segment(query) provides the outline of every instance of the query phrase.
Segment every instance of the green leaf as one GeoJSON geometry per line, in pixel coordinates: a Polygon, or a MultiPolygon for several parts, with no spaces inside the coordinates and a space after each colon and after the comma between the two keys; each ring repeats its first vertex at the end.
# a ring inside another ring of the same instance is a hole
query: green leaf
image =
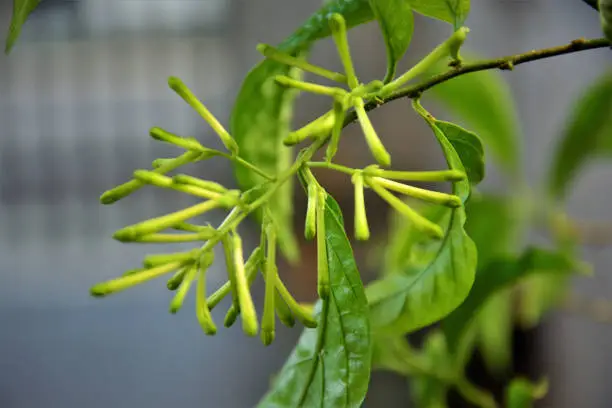
{"type": "Polygon", "coordinates": [[[326,2],[323,6],[306,21],[289,37],[283,41],[279,48],[290,53],[307,49],[311,44],[320,39],[326,38],[332,34],[328,23],[328,16],[335,13],[341,14],[344,18],[348,28],[350,28],[371,21],[374,17],[369,0],[331,0],[326,2]]]}
{"type": "MultiPolygon", "coordinates": [[[[443,318],[461,304],[468,294],[473,283],[477,260],[476,247],[463,228],[465,221],[465,209],[462,207],[454,209],[441,208],[439,222],[446,234],[441,241],[431,241],[427,244],[412,248],[412,256],[422,261],[411,265],[401,274],[391,274],[369,285],[366,289],[370,306],[372,324],[376,331],[391,333],[404,333],[413,331],[433,323],[443,318]]],[[[463,165],[453,146],[433,120],[424,113],[420,112],[430,125],[444,152],[449,168],[464,171],[463,165]]],[[[468,180],[453,183],[453,193],[459,196],[465,203],[470,193],[470,185],[468,180]]]]}
{"type": "Polygon", "coordinates": [[[599,10],[601,23],[603,32],[606,37],[609,41],[612,41],[612,1],[608,0],[599,0],[599,10]]]}
{"type": "Polygon", "coordinates": [[[521,378],[517,378],[512,380],[512,381],[506,390],[506,408],[532,408],[534,405],[534,400],[541,399],[548,393],[548,381],[545,379],[540,380],[537,384],[533,384],[529,380],[521,378]]]}
{"type": "Polygon", "coordinates": [[[409,3],[404,0],[370,0],[371,7],[377,19],[385,41],[387,52],[387,72],[384,79],[385,84],[394,79],[397,65],[406,52],[411,41],[414,29],[414,19],[412,9],[409,3]]]}
{"type": "Polygon", "coordinates": [[[5,46],[5,54],[9,54],[20,34],[23,25],[28,17],[39,4],[41,0],[13,0],[13,12],[5,46]]]}
{"type": "MultiPolygon", "coordinates": [[[[481,138],[495,159],[503,169],[514,176],[518,176],[520,163],[519,150],[519,143],[520,137],[516,111],[510,90],[502,75],[498,72],[490,70],[463,75],[440,84],[436,86],[426,93],[425,98],[429,95],[443,104],[454,115],[463,122],[481,138]]],[[[471,59],[475,59],[472,55],[471,59]]]]}
{"type": "MultiPolygon", "coordinates": [[[[241,157],[257,166],[269,174],[275,175],[283,171],[292,164],[292,150],[283,145],[282,140],[289,132],[292,115],[292,104],[297,92],[293,90],[287,90],[274,84],[274,76],[284,75],[300,78],[300,71],[267,59],[257,65],[246,77],[236,101],[230,120],[230,130],[239,147],[239,153],[241,157]]],[[[270,209],[278,226],[279,245],[285,256],[291,261],[295,261],[299,256],[297,244],[293,229],[293,209],[292,204],[293,182],[289,179],[269,202],[270,209]]],[[[237,182],[243,190],[248,190],[264,181],[262,177],[246,168],[236,165],[234,171],[237,182]]],[[[256,217],[261,220],[262,212],[258,210],[256,217]]]]}
{"type": "Polygon", "coordinates": [[[260,403],[259,407],[280,407],[284,408],[299,407],[360,407],[365,397],[369,381],[372,353],[367,301],[349,241],[346,236],[341,212],[336,202],[329,195],[326,203],[325,224],[331,293],[327,301],[317,302],[318,324],[317,329],[306,329],[288,360],[277,377],[272,389],[260,403]]]}
{"type": "Polygon", "coordinates": [[[521,327],[525,329],[529,329],[538,325],[545,314],[555,306],[561,302],[569,289],[570,281],[569,276],[561,275],[552,275],[536,275],[528,277],[521,283],[520,300],[518,307],[518,321],[521,327]]]}
{"type": "Polygon", "coordinates": [[[455,124],[443,121],[436,120],[436,125],[444,134],[453,146],[459,157],[464,167],[470,183],[477,184],[483,180],[485,175],[485,164],[484,149],[480,138],[475,134],[466,130],[455,124]]]}
{"type": "Polygon", "coordinates": [[[408,0],[409,3],[415,11],[426,16],[448,22],[454,26],[455,30],[459,28],[463,25],[469,14],[470,10],[470,0],[408,0]]]}
{"type": "MultiPolygon", "coordinates": [[[[283,145],[282,140],[289,134],[296,91],[275,85],[274,76],[283,75],[300,78],[300,71],[271,60],[264,60],[255,66],[247,76],[244,81],[233,108],[230,121],[230,130],[240,149],[240,156],[270,174],[277,174],[288,168],[292,164],[293,150],[283,145]]],[[[312,16],[292,35],[282,42],[278,48],[293,55],[304,55],[314,41],[331,35],[327,18],[332,13],[340,13],[346,18],[347,26],[351,27],[371,20],[373,16],[368,0],[339,0],[328,2],[316,13],[312,16]]],[[[293,228],[293,212],[292,201],[293,183],[289,180],[276,194],[270,202],[270,209],[279,228],[279,241],[281,249],[288,260],[295,261],[300,257],[293,228]]],[[[245,191],[264,181],[260,176],[241,166],[235,164],[234,173],[239,186],[245,191]]],[[[257,211],[254,216],[261,221],[262,211],[257,211]]]]}
{"type": "Polygon", "coordinates": [[[524,278],[530,275],[548,273],[566,275],[574,271],[575,265],[573,261],[563,254],[535,248],[529,248],[518,258],[508,257],[492,262],[478,271],[473,287],[465,301],[446,318],[443,323],[443,328],[451,349],[458,344],[463,333],[467,328],[482,305],[493,295],[524,278]]]}
{"type": "Polygon", "coordinates": [[[570,184],[578,172],[589,160],[599,156],[611,157],[612,153],[612,102],[612,72],[607,72],[590,86],[577,102],[568,122],[561,141],[556,150],[550,172],[549,187],[551,194],[555,197],[561,197],[565,195],[570,184]]]}

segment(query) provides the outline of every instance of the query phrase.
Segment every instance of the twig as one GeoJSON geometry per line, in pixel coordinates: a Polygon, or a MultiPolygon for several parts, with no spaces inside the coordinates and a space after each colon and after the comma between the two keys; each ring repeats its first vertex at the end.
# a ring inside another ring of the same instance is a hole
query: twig
{"type": "MultiPolygon", "coordinates": [[[[611,42],[604,38],[596,39],[589,39],[579,38],[565,45],[537,50],[533,50],[525,53],[508,56],[490,60],[486,60],[463,65],[449,70],[412,86],[401,89],[393,93],[389,97],[376,101],[372,101],[365,105],[365,109],[369,111],[397,99],[404,98],[417,98],[424,92],[437,85],[452,79],[466,74],[493,69],[511,70],[516,66],[525,63],[549,58],[593,49],[604,48],[612,46],[611,42]]],[[[347,114],[343,125],[346,126],[356,120],[358,115],[352,111],[347,114]]]]}

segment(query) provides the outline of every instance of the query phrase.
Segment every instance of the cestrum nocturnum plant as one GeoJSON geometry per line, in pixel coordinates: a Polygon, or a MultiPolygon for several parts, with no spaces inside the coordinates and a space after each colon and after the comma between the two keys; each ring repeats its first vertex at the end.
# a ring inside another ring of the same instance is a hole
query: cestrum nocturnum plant
{"type": "Polygon", "coordinates": [[[337,82],[338,86],[326,86],[278,75],[274,79],[278,86],[331,97],[331,110],[303,127],[287,134],[283,142],[289,147],[309,139],[310,145],[300,151],[293,165],[280,174],[269,174],[241,157],[238,145],[232,136],[180,79],[171,76],[168,85],[206,121],[219,137],[227,152],[203,147],[195,138],[179,136],[157,127],[150,129],[150,136],[155,140],[175,145],[187,152],[175,158],[155,159],[152,170],[141,169],[134,171],[132,180],[106,192],[101,196],[101,203],[112,204],[147,184],[196,196],[204,201],[188,208],[131,225],[117,231],[113,238],[126,243],[169,243],[202,242],[202,246],[186,252],[147,255],[144,259],[142,267],[125,272],[121,277],[97,284],[91,288],[91,295],[102,297],[169,274],[166,287],[176,293],[170,303],[170,313],[178,313],[191,288],[195,286],[196,316],[205,334],[214,335],[218,329],[209,312],[226,296],[231,296],[232,302],[223,324],[229,328],[240,315],[244,332],[251,337],[260,333],[262,343],[269,345],[275,337],[275,317],[291,328],[297,319],[306,327],[317,327],[311,308],[296,301],[282,282],[277,269],[277,226],[267,206],[276,190],[294,176],[298,176],[307,193],[308,201],[304,234],[307,239],[316,239],[317,257],[318,296],[324,300],[330,296],[330,282],[326,242],[325,206],[327,193],[311,172],[311,168],[324,168],[346,173],[354,186],[355,208],[355,239],[366,240],[370,237],[363,189],[370,188],[423,233],[435,239],[443,238],[444,233],[439,225],[429,220],[401,199],[397,194],[452,208],[463,206],[459,195],[442,193],[412,186],[403,182],[455,182],[465,180],[467,174],[457,169],[418,172],[389,170],[391,158],[370,120],[366,108],[401,89],[411,80],[427,71],[433,65],[449,57],[456,63],[460,61],[458,51],[469,30],[461,28],[412,69],[394,80],[361,83],[357,78],[350,54],[345,19],[338,13],[329,17],[329,24],[344,70],[344,74],[330,71],[263,43],[257,48],[266,58],[337,82]],[[183,174],[167,175],[185,164],[207,160],[219,155],[261,176],[265,181],[247,191],[229,190],[220,184],[183,174]],[[362,169],[350,168],[333,162],[349,112],[355,113],[367,144],[376,163],[362,169]],[[242,221],[256,210],[263,210],[260,244],[246,258],[238,229],[242,221]],[[213,249],[219,243],[223,248],[228,278],[227,283],[211,294],[207,294],[206,273],[215,260],[213,249]],[[249,291],[260,270],[265,283],[265,298],[262,316],[259,320],[249,291]],[[189,220],[215,209],[225,210],[229,213],[218,227],[192,224],[189,220]],[[325,161],[312,161],[313,155],[327,143],[325,161]]]}

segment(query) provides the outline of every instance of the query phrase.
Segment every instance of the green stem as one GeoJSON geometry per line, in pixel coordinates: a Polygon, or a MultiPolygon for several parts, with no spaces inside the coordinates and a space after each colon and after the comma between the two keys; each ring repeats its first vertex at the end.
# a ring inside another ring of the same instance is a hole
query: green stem
{"type": "Polygon", "coordinates": [[[313,168],[324,168],[344,173],[353,176],[351,175],[355,174],[357,170],[341,165],[336,164],[327,162],[312,162],[312,161],[306,163],[308,167],[313,168]]]}

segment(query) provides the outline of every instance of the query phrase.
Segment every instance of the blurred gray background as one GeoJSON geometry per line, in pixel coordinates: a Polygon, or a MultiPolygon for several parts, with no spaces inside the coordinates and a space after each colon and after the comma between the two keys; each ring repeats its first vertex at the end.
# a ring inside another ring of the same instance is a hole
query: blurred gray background
{"type": "MultiPolygon", "coordinates": [[[[180,76],[225,124],[242,78],[259,57],[254,48],[258,42],[277,43],[321,4],[321,0],[45,0],[31,17],[10,57],[0,55],[0,408],[54,407],[252,407],[266,390],[272,374],[280,367],[299,334],[299,330],[281,330],[274,345],[265,349],[257,339],[244,338],[238,326],[208,338],[202,334],[190,307],[173,317],[166,312],[170,297],[161,282],[152,283],[103,300],[89,298],[88,287],[138,265],[144,254],[171,249],[122,245],[110,239],[114,229],[188,205],[190,198],[148,188],[109,208],[98,204],[98,196],[105,190],[128,179],[134,168],[147,168],[153,158],[176,155],[176,150],[153,142],[147,135],[149,127],[160,126],[178,134],[197,136],[205,145],[218,146],[218,139],[190,108],[166,87],[168,75],[180,76]]],[[[544,178],[547,164],[570,107],[585,85],[610,67],[612,54],[602,50],[522,66],[506,74],[518,103],[524,137],[525,171],[536,187],[544,178]]],[[[472,0],[469,48],[483,55],[498,56],[564,43],[575,38],[601,36],[596,15],[578,0],[472,0]]],[[[610,407],[609,379],[612,375],[612,327],[558,312],[548,318],[538,351],[553,385],[545,407],[610,407]]],[[[442,158],[431,137],[404,115],[408,104],[399,101],[373,113],[375,122],[403,168],[437,168],[442,158]]],[[[597,162],[582,175],[569,203],[571,214],[591,220],[610,219],[611,166],[597,162]]],[[[351,45],[359,73],[366,80],[384,75],[384,48],[375,23],[350,32],[351,45]]],[[[405,381],[392,375],[376,374],[366,407],[410,406],[405,381]]],[[[595,265],[596,277],[575,283],[581,292],[611,298],[610,251],[593,249],[585,254],[595,265]]],[[[448,26],[419,17],[406,67],[448,35],[448,26]]],[[[312,298],[313,267],[306,260],[300,268],[284,270],[284,277],[304,301],[312,298]]],[[[194,167],[192,172],[232,186],[231,167],[220,159],[194,167]]],[[[327,108],[326,100],[301,98],[296,123],[304,123],[327,108]]],[[[349,212],[351,192],[348,180],[332,174],[325,182],[349,212]]],[[[332,68],[340,68],[332,46],[326,41],[314,47],[313,60],[332,68]]],[[[367,151],[361,143],[342,144],[341,160],[367,161],[367,151]]],[[[8,27],[12,1],[0,1],[0,27],[8,27]]],[[[485,185],[494,190],[504,186],[493,168],[485,185]]],[[[210,288],[223,283],[223,268],[214,269],[210,288]]],[[[257,232],[248,224],[244,235],[253,243],[257,232]]],[[[366,247],[355,247],[360,262],[366,259],[366,247]]],[[[213,316],[220,322],[227,305],[223,303],[213,316]]],[[[377,267],[365,264],[363,274],[371,277],[377,267]]],[[[207,221],[218,222],[222,214],[214,214],[207,221]]],[[[305,204],[298,194],[297,208],[305,204]]]]}

